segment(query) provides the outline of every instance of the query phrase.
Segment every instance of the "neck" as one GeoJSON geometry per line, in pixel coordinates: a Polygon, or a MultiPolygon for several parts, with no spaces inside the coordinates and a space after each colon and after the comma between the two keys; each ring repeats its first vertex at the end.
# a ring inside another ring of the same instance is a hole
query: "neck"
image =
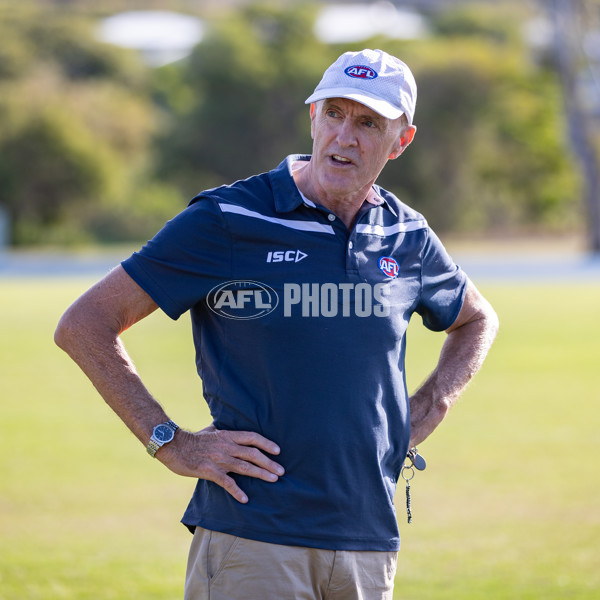
{"type": "Polygon", "coordinates": [[[348,194],[341,194],[329,193],[317,185],[314,179],[311,175],[311,163],[309,162],[293,171],[292,175],[298,188],[302,193],[306,197],[312,201],[323,206],[329,210],[342,220],[348,229],[351,229],[359,211],[363,204],[371,188],[371,184],[355,192],[348,194]]]}

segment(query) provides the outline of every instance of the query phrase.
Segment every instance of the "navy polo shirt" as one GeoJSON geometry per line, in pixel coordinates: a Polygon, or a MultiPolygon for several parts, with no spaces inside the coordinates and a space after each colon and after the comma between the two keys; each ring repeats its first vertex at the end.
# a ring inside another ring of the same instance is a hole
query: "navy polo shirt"
{"type": "Polygon", "coordinates": [[[451,326],[460,311],[466,287],[466,275],[455,265],[422,216],[379,187],[373,188],[381,202],[378,206],[365,202],[351,231],[332,212],[301,197],[291,175],[291,163],[311,157],[290,156],[271,172],[202,193],[138,252],[122,263],[127,272],[173,320],[190,309],[198,373],[217,429],[255,431],[280,445],[281,453],[276,459],[287,471],[276,483],[233,475],[250,500],[241,505],[216,484],[200,479],[182,522],[264,542],[339,550],[398,550],[399,536],[393,501],[396,484],[410,441],[410,417],[404,370],[406,328],[413,313],[420,314],[426,327],[439,332],[451,326]]]}

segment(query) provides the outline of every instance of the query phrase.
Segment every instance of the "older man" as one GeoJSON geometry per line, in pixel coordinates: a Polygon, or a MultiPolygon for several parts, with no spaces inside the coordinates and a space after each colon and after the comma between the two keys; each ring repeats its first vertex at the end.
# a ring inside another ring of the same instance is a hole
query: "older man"
{"type": "Polygon", "coordinates": [[[392,499],[408,449],[423,440],[437,427],[483,361],[498,328],[495,313],[463,272],[453,262],[423,217],[374,182],[388,160],[399,157],[413,139],[416,83],[405,63],[377,49],[345,53],[328,69],[309,100],[313,149],[312,156],[290,156],[272,171],[200,194],[150,241],[76,301],[62,317],[55,340],[78,363],[108,403],[155,458],[177,474],[198,478],[198,484],[182,521],[194,533],[186,581],[185,599],[316,599],[391,598],[400,538],[392,499]],[[121,342],[120,333],[159,307],[173,319],[191,310],[197,366],[214,423],[198,433],[180,429],[145,388],[121,342]],[[437,366],[423,386],[408,399],[404,373],[405,331],[415,311],[429,329],[448,333],[437,366]]]}

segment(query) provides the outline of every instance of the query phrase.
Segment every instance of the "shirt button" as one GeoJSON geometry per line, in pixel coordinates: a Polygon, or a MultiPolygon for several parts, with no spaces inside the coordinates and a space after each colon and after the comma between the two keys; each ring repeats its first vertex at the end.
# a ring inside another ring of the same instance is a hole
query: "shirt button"
{"type": "Polygon", "coordinates": [[[332,222],[336,219],[336,216],[334,214],[330,213],[328,216],[328,220],[332,222]]]}
{"type": "Polygon", "coordinates": [[[348,248],[351,249],[353,248],[353,243],[351,240],[348,244],[348,248]]]}

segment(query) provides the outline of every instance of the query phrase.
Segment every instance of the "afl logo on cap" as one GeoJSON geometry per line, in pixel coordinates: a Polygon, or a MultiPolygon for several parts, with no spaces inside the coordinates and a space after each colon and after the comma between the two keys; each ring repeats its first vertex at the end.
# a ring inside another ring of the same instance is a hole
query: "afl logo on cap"
{"type": "Polygon", "coordinates": [[[399,272],[399,266],[396,260],[390,257],[380,257],[378,265],[381,271],[387,276],[393,278],[397,277],[399,272]]]}
{"type": "Polygon", "coordinates": [[[378,75],[374,70],[368,67],[360,65],[352,65],[345,69],[345,74],[351,77],[370,80],[375,79],[378,75]]]}

